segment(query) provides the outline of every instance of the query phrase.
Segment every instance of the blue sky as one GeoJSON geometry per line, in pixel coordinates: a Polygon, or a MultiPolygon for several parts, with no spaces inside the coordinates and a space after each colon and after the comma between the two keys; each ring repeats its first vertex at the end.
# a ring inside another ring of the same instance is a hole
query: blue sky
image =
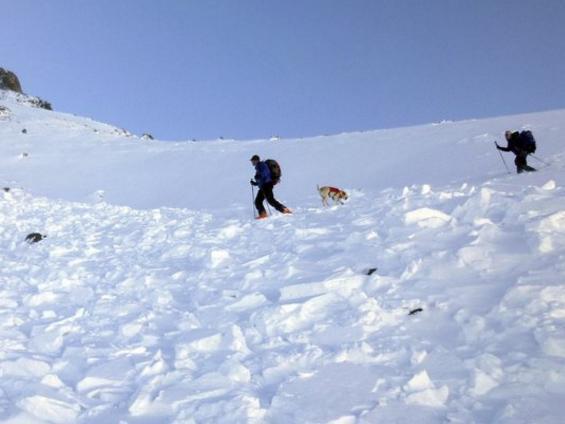
{"type": "Polygon", "coordinates": [[[1,0],[3,16],[0,28],[0,65],[17,73],[25,91],[50,101],[57,110],[83,115],[125,128],[137,134],[149,132],[162,139],[265,138],[274,135],[297,137],[390,127],[565,108],[565,0],[385,0],[160,0],[1,0]]]}

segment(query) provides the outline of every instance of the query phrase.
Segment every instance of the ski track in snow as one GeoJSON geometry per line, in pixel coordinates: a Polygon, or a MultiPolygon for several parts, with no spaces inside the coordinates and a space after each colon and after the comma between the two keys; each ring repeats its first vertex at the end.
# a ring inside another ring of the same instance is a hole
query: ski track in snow
{"type": "MultiPolygon", "coordinates": [[[[118,129],[79,118],[29,109],[3,95],[8,108],[0,116],[0,139],[4,166],[16,175],[2,182],[12,190],[0,192],[0,422],[6,423],[378,423],[561,423],[565,389],[565,199],[564,158],[555,141],[549,145],[552,166],[533,175],[507,176],[479,168],[467,177],[454,173],[458,165],[442,163],[425,178],[446,180],[445,184],[399,184],[404,180],[388,168],[369,172],[391,176],[390,188],[357,189],[345,186],[351,195],[347,205],[322,208],[315,194],[304,197],[292,216],[277,215],[261,222],[250,221],[251,209],[238,203],[220,210],[203,198],[207,210],[160,207],[142,210],[105,202],[105,191],[112,187],[114,196],[141,189],[126,178],[129,167],[118,177],[111,171],[133,152],[136,160],[185,148],[151,143],[135,148],[118,129]],[[108,172],[95,171],[88,163],[75,182],[64,173],[65,160],[76,141],[80,157],[111,158],[108,172]],[[25,243],[25,236],[35,231],[48,236],[36,244],[25,243]],[[62,153],[53,148],[66,131],[72,135],[61,142],[62,153]],[[81,139],[95,132],[98,143],[81,139]],[[61,175],[52,175],[53,163],[61,167],[61,175]],[[29,130],[28,138],[18,135],[23,125],[29,130]],[[105,148],[118,158],[100,153],[105,148]],[[37,167],[37,175],[25,175],[37,167]],[[49,140],[42,146],[41,134],[49,140]]],[[[392,138],[445,128],[445,134],[461,134],[456,149],[489,143],[490,134],[476,135],[481,121],[391,131],[382,136],[392,138]]],[[[201,146],[191,164],[222,149],[248,159],[248,150],[262,148],[258,141],[241,144],[219,143],[201,146]]],[[[552,113],[532,118],[541,134],[556,134],[552,113]]],[[[303,140],[306,151],[324,154],[324,140],[303,140]]],[[[334,148],[353,146],[370,159],[372,147],[354,143],[332,142],[334,148]]],[[[367,180],[367,167],[354,168],[354,160],[342,174],[359,172],[359,181],[367,180]]],[[[164,182],[175,180],[174,163],[165,171],[164,182]]],[[[177,186],[163,185],[164,198],[177,186]]],[[[250,174],[246,164],[237,175],[250,174]]],[[[293,185],[287,179],[280,192],[293,185]]],[[[407,179],[418,179],[420,169],[407,179]]]]}
{"type": "Polygon", "coordinates": [[[39,422],[107,422],[118,418],[135,422],[197,421],[254,422],[394,422],[398,420],[473,422],[557,422],[559,412],[553,404],[565,397],[565,287],[562,280],[565,243],[565,190],[552,184],[502,190],[494,184],[481,187],[465,185],[453,191],[435,191],[427,185],[383,192],[377,197],[355,196],[346,207],[299,209],[295,215],[258,222],[175,209],[141,211],[107,204],[88,205],[34,197],[18,189],[4,194],[0,206],[3,266],[0,302],[0,402],[4,419],[17,411],[39,422]],[[39,228],[49,237],[29,246],[21,236],[39,228]],[[364,275],[367,267],[380,266],[371,276],[364,275]],[[424,311],[409,317],[409,310],[420,307],[424,311]]]}

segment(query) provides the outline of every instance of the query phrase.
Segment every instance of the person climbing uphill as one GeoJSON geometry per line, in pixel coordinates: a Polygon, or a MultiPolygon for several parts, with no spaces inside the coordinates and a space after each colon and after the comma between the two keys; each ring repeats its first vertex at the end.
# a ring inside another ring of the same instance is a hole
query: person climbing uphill
{"type": "Polygon", "coordinates": [[[280,168],[277,162],[273,160],[261,161],[259,155],[252,155],[251,162],[256,171],[254,178],[250,181],[251,185],[260,187],[255,200],[255,206],[258,212],[258,217],[255,219],[263,219],[268,217],[267,213],[263,204],[264,200],[266,199],[270,205],[274,207],[278,211],[284,214],[292,214],[291,210],[276,200],[273,193],[274,185],[278,183],[280,178],[280,168]]]}
{"type": "Polygon", "coordinates": [[[532,172],[537,170],[527,164],[527,158],[528,154],[535,153],[536,145],[531,131],[515,132],[508,130],[505,133],[505,137],[508,143],[506,147],[501,147],[495,141],[496,148],[501,151],[514,153],[516,156],[514,162],[517,168],[517,173],[519,174],[523,172],[532,172]]]}

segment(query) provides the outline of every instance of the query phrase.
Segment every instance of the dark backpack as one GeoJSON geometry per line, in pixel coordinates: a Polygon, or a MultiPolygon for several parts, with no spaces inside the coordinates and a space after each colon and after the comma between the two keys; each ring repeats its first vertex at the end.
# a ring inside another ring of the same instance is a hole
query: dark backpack
{"type": "Polygon", "coordinates": [[[536,149],[536,142],[534,137],[531,131],[527,130],[525,131],[520,132],[519,141],[519,148],[520,148],[524,151],[529,154],[531,154],[535,153],[536,149]]]}
{"type": "Polygon", "coordinates": [[[271,178],[273,185],[276,185],[280,180],[282,173],[281,174],[281,169],[277,161],[273,159],[266,159],[265,162],[270,170],[271,178]]]}

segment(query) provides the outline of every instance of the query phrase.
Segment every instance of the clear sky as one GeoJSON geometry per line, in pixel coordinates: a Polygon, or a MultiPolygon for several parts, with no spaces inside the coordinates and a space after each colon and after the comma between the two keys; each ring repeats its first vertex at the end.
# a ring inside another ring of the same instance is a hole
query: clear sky
{"type": "Polygon", "coordinates": [[[264,138],[275,135],[294,137],[327,134],[546,110],[565,107],[565,0],[114,0],[0,0],[0,65],[17,73],[26,92],[49,100],[56,110],[84,115],[125,128],[137,134],[148,132],[161,139],[264,138]]]}

